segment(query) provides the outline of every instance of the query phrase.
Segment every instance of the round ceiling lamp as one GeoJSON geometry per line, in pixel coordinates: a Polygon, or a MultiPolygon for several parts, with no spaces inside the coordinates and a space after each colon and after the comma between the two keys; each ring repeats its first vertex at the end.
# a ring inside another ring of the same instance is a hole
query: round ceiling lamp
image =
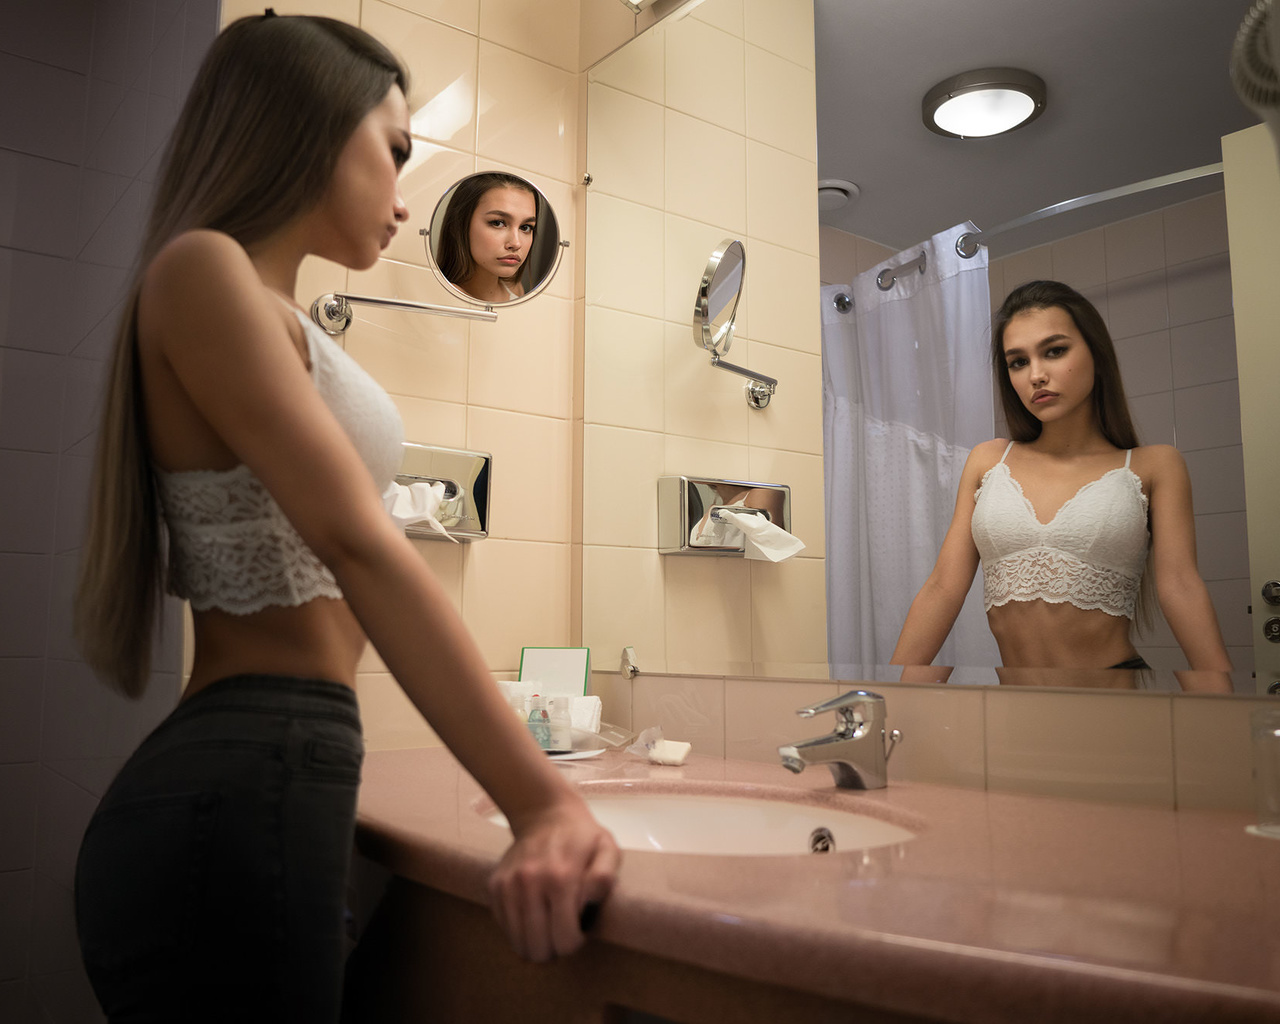
{"type": "Polygon", "coordinates": [[[1046,88],[1043,80],[1030,72],[1012,68],[986,68],[962,73],[937,84],[926,93],[922,103],[924,125],[935,133],[954,138],[984,137],[1005,133],[1024,126],[1039,117],[1045,106],[1046,88]]]}

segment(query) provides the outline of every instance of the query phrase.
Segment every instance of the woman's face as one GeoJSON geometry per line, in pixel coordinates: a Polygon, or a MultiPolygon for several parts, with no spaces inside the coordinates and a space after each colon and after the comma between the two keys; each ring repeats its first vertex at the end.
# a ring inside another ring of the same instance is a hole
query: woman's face
{"type": "Polygon", "coordinates": [[[392,86],[385,98],[364,117],[342,149],[331,180],[318,209],[316,253],[348,267],[361,270],[372,266],[395,234],[399,223],[406,220],[409,214],[399,190],[399,175],[409,157],[411,147],[407,101],[398,86],[392,86]]]}
{"type": "Polygon", "coordinates": [[[1009,320],[1003,335],[1003,350],[1011,384],[1027,409],[1042,422],[1062,419],[1088,402],[1094,388],[1095,370],[1092,352],[1069,313],[1060,307],[1023,310],[1009,320]]]}
{"type": "Polygon", "coordinates": [[[476,205],[469,227],[469,241],[471,256],[478,270],[508,280],[518,274],[528,254],[536,223],[535,197],[524,189],[499,185],[486,191],[476,205]]]}

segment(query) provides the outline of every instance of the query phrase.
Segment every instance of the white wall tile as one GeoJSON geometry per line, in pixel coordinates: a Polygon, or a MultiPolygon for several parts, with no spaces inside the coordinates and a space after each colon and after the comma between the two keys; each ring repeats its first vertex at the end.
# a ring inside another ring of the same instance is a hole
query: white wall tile
{"type": "MultiPolygon", "coordinates": [[[[25,451],[52,453],[60,450],[59,438],[62,400],[64,357],[3,347],[0,351],[0,447],[25,451]]],[[[25,298],[19,293],[10,293],[9,300],[15,305],[21,305],[25,298]]]]}
{"type": "Polygon", "coordinates": [[[665,62],[665,103],[667,107],[740,135],[745,130],[744,63],[744,44],[740,38],[698,19],[684,19],[668,28],[666,35],[665,62]]]}
{"type": "Polygon", "coordinates": [[[1170,331],[1164,330],[1120,339],[1114,343],[1121,371],[1126,397],[1132,397],[1171,390],[1173,384],[1173,376],[1170,349],[1170,331]]]}
{"type": "Polygon", "coordinates": [[[665,89],[665,44],[666,26],[659,25],[656,29],[644,33],[610,55],[589,72],[589,82],[603,84],[660,104],[664,103],[665,89]]]}
{"type": "Polygon", "coordinates": [[[664,219],[661,211],[588,190],[586,206],[587,213],[586,244],[592,260],[591,271],[587,279],[586,300],[588,305],[596,305],[659,318],[663,316],[663,281],[664,219]],[[627,245],[617,245],[617,239],[627,239],[627,245]]]}
{"type": "Polygon", "coordinates": [[[490,538],[568,543],[570,539],[570,463],[571,447],[569,421],[472,406],[468,414],[467,448],[492,453],[494,460],[491,489],[490,538]]]}
{"type": "Polygon", "coordinates": [[[569,562],[566,545],[496,540],[491,539],[471,548],[463,571],[463,616],[492,671],[518,670],[522,646],[565,646],[569,640],[569,562]]]}
{"type": "Polygon", "coordinates": [[[1037,247],[1005,257],[1002,261],[1005,294],[1022,284],[1035,280],[1052,279],[1053,273],[1053,260],[1051,248],[1047,245],[1037,247]]]}
{"type": "Polygon", "coordinates": [[[583,497],[583,542],[589,544],[653,548],[657,545],[656,482],[663,465],[663,434],[590,424],[585,427],[583,477],[587,483],[583,497]]]}
{"type": "Polygon", "coordinates": [[[0,151],[0,245],[42,254],[69,258],[76,254],[76,204],[68,202],[68,197],[77,195],[79,169],[58,162],[18,153],[0,151]]]}
{"type": "Polygon", "coordinates": [[[86,78],[81,74],[0,52],[0,89],[7,96],[40,96],[39,104],[21,102],[4,104],[0,109],[0,138],[4,139],[5,148],[72,164],[78,163],[81,156],[82,138],[80,126],[83,122],[86,91],[86,78]]]}
{"type": "Polygon", "coordinates": [[[746,148],[744,137],[668,108],[665,121],[665,174],[666,208],[669,213],[721,227],[731,234],[743,234],[747,231],[746,148]],[[714,175],[707,172],[708,167],[716,168],[714,175]]]}
{"type": "Polygon", "coordinates": [[[0,489],[0,551],[52,554],[54,538],[54,515],[57,503],[58,458],[49,454],[0,450],[0,479],[5,483],[0,489]]]}
{"type": "Polygon", "coordinates": [[[1129,405],[1132,419],[1141,444],[1175,444],[1177,440],[1174,415],[1173,392],[1167,391],[1129,398],[1129,405]]]}
{"type": "Polygon", "coordinates": [[[1121,221],[1104,227],[1105,251],[1108,278],[1112,280],[1137,276],[1161,270],[1165,267],[1164,225],[1162,214],[1157,212],[1121,221]]]}
{"type": "Polygon", "coordinates": [[[656,549],[627,548],[586,545],[583,552],[583,591],[591,597],[583,604],[583,644],[591,648],[593,664],[601,668],[613,667],[620,662],[622,648],[633,646],[639,665],[646,671],[662,671],[666,664],[666,651],[663,585],[666,558],[658,554],[656,549]]]}
{"type": "MultiPolygon", "coordinates": [[[[584,414],[586,422],[658,431],[664,428],[664,326],[661,320],[589,305],[586,309],[584,414]]],[[[690,359],[695,354],[690,344],[690,359]]]]}
{"type": "Polygon", "coordinates": [[[5,827],[0,833],[0,873],[20,871],[31,868],[34,864],[36,821],[38,799],[39,767],[34,764],[0,764],[0,821],[5,821],[5,827]]]}
{"type": "Polygon", "coordinates": [[[1198,562],[1202,577],[1207,580],[1249,577],[1249,565],[1245,511],[1212,514],[1196,514],[1195,519],[1195,530],[1198,562]]]}
{"type": "Polygon", "coordinates": [[[48,629],[47,614],[51,583],[48,574],[49,556],[0,553],[0,657],[42,657],[48,629]]]}
{"type": "Polygon", "coordinates": [[[756,46],[748,45],[746,49],[746,132],[748,137],[786,151],[806,160],[816,160],[816,138],[812,129],[816,116],[815,78],[812,71],[756,46]]]}
{"type": "Polygon", "coordinates": [[[0,765],[33,762],[37,759],[41,709],[43,665],[39,658],[7,658],[0,661],[0,765]]]}
{"type": "Polygon", "coordinates": [[[1107,287],[1108,310],[1107,322],[1113,338],[1117,339],[1140,335],[1167,328],[1169,324],[1169,298],[1164,269],[1121,279],[1110,278],[1107,287]]]}
{"type": "MultiPolygon", "coordinates": [[[[689,328],[666,323],[664,327],[666,360],[665,373],[664,428],[667,433],[732,443],[746,443],[750,408],[745,401],[743,378],[711,365],[709,354],[694,347],[689,328]]],[[[750,366],[750,347],[748,342],[736,341],[731,351],[732,358],[750,366]]]]}
{"type": "Polygon", "coordinates": [[[660,209],[664,200],[664,113],[662,105],[599,83],[591,83],[588,88],[588,170],[592,176],[592,191],[613,196],[660,209]]]}
{"type": "Polygon", "coordinates": [[[575,75],[483,40],[479,43],[479,86],[477,100],[478,117],[476,145],[477,155],[524,167],[565,182],[574,180],[577,154],[578,90],[575,75]]]}
{"type": "Polygon", "coordinates": [[[1213,448],[1183,452],[1192,484],[1194,510],[1198,515],[1245,510],[1245,493],[1242,450],[1239,445],[1226,448],[1213,448]]]}
{"type": "Polygon", "coordinates": [[[811,0],[744,0],[744,35],[747,42],[766,49],[803,67],[812,69],[815,65],[813,5],[811,0]]]}
{"type": "MultiPolygon", "coordinates": [[[[30,870],[0,872],[0,921],[5,922],[0,929],[0,978],[5,980],[23,977],[26,972],[29,940],[33,916],[34,899],[34,872],[30,870]]],[[[41,1024],[47,1018],[39,1018],[41,1024]]]]}
{"type": "Polygon", "coordinates": [[[48,0],[40,4],[13,4],[6,11],[3,52],[84,74],[89,71],[90,46],[94,21],[92,0],[48,0]]]}
{"type": "Polygon", "coordinates": [[[747,140],[747,230],[751,237],[807,253],[813,253],[817,248],[817,176],[815,163],[763,144],[747,140]]]}
{"type": "Polygon", "coordinates": [[[1165,235],[1166,259],[1170,265],[1191,261],[1215,254],[1228,252],[1228,243],[1225,192],[1219,191],[1163,210],[1165,235]]]}
{"type": "Polygon", "coordinates": [[[1174,326],[1215,318],[1230,316],[1233,312],[1229,259],[1226,252],[1170,267],[1168,271],[1169,293],[1169,321],[1174,326]]]}
{"type": "Polygon", "coordinates": [[[1051,244],[1053,279],[1061,281],[1078,290],[1104,285],[1108,277],[1103,228],[1099,228],[1068,237],[1051,244]]]}
{"type": "Polygon", "coordinates": [[[821,353],[821,313],[814,296],[818,286],[818,261],[812,255],[754,240],[747,255],[746,290],[750,298],[751,318],[748,330],[750,337],[764,342],[815,354],[821,353]]]}
{"type": "Polygon", "coordinates": [[[579,31],[579,0],[545,0],[535,5],[522,0],[484,0],[480,5],[479,33],[482,38],[573,73],[578,72],[579,31]]]}
{"type": "Polygon", "coordinates": [[[474,404],[566,419],[571,412],[573,309],[571,300],[544,293],[532,301],[504,309],[495,323],[473,323],[470,327],[468,359],[467,399],[474,404]]]}
{"type": "Polygon", "coordinates": [[[1174,387],[1185,387],[1237,378],[1237,371],[1234,317],[1226,316],[1173,327],[1170,332],[1173,378],[1174,387]]]}

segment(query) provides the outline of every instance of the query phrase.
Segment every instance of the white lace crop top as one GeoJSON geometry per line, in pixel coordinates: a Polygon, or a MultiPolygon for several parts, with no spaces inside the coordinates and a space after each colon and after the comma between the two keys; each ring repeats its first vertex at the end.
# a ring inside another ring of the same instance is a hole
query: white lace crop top
{"type": "Polygon", "coordinates": [[[1129,469],[1131,451],[1126,453],[1125,464],[1086,484],[1061,507],[1049,523],[1041,523],[1006,462],[1011,442],[1000,459],[984,476],[976,495],[971,530],[983,564],[985,610],[1014,601],[1042,600],[1051,603],[1068,603],[1085,610],[1101,610],[1111,615],[1133,619],[1148,548],[1147,499],[1138,476],[1129,469]]]}
{"type": "MultiPolygon", "coordinates": [[[[342,594],[333,575],[303,541],[259,479],[243,463],[229,470],[154,471],[169,537],[168,589],[171,594],[188,599],[195,610],[219,609],[236,614],[249,614],[270,606],[298,606],[318,597],[341,598],[342,594]]],[[[391,484],[400,465],[404,427],[391,397],[346,352],[298,310],[306,339],[311,378],[324,401],[352,440],[382,493],[391,484]]]]}

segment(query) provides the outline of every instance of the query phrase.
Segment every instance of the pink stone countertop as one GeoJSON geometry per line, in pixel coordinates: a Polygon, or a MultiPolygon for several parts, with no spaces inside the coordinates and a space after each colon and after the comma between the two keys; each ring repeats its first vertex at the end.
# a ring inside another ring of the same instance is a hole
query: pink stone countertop
{"type": "MultiPolygon", "coordinates": [[[[881,1009],[967,1022],[1188,1021],[1280,1021],[1280,841],[1245,834],[1251,816],[1243,812],[1167,810],[897,782],[869,794],[836,790],[824,768],[793,776],[779,766],[695,756],[682,767],[656,767],[622,752],[609,752],[596,759],[559,763],[569,780],[602,792],[635,785],[686,793],[740,783],[743,796],[784,795],[885,818],[918,833],[910,842],[868,851],[785,857],[743,857],[626,852],[617,886],[600,916],[594,937],[623,948],[881,1009]]],[[[366,761],[359,811],[361,851],[398,875],[477,903],[487,903],[485,880],[510,837],[480,814],[488,799],[446,750],[371,752],[366,761]]]]}

